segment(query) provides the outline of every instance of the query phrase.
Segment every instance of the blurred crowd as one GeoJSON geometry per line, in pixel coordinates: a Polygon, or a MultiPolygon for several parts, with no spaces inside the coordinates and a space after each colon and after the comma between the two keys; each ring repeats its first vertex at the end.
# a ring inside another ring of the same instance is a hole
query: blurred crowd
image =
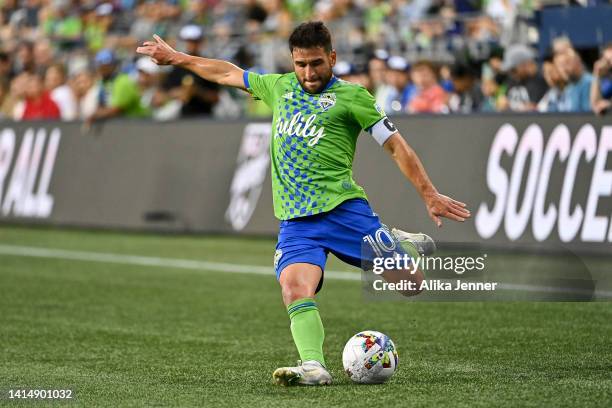
{"type": "Polygon", "coordinates": [[[355,71],[348,63],[342,63],[335,68],[338,76],[360,83],[372,90],[378,102],[388,114],[411,113],[464,113],[487,112],[593,112],[600,114],[609,113],[612,97],[612,42],[604,47],[598,60],[594,63],[592,71],[587,68],[579,52],[575,50],[568,38],[560,38],[554,41],[552,54],[539,63],[535,51],[523,44],[514,44],[495,52],[482,64],[459,62],[451,64],[436,64],[427,60],[420,60],[412,64],[401,56],[390,56],[383,50],[379,50],[376,57],[370,60],[368,73],[355,71]]]}
{"type": "Polygon", "coordinates": [[[240,67],[261,73],[291,71],[291,63],[286,43],[288,35],[297,23],[310,19],[324,20],[331,29],[339,60],[334,70],[336,76],[366,86],[388,114],[498,112],[609,112],[612,95],[612,45],[604,46],[597,58],[584,62],[582,50],[575,49],[567,38],[556,39],[549,55],[542,56],[526,45],[538,38],[529,19],[538,3],[528,0],[194,0],[80,0],[0,0],[0,119],[19,120],[53,119],[91,123],[114,117],[148,118],[167,120],[189,117],[259,117],[271,115],[268,107],[239,90],[219,87],[177,67],[159,67],[148,58],[135,55],[135,48],[156,33],[178,49],[190,54],[232,61],[240,67]]]}

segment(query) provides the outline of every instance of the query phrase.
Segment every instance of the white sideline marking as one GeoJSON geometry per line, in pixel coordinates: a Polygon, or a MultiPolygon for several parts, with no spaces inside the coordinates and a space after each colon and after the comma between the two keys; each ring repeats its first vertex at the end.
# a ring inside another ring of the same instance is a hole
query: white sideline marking
{"type": "MultiPolygon", "coordinates": [[[[37,247],[6,245],[0,244],[0,255],[32,257],[107,263],[188,269],[192,270],[250,274],[271,276],[275,273],[272,267],[253,265],[216,262],[170,258],[166,258],[95,252],[79,251],[37,247]]],[[[536,292],[563,293],[571,292],[582,293],[577,289],[540,286],[521,284],[499,283],[497,287],[502,290],[536,292]]],[[[325,270],[325,278],[330,279],[352,281],[360,281],[362,276],[358,273],[325,270]]],[[[612,291],[595,291],[594,296],[598,298],[607,298],[612,299],[612,291]]],[[[452,281],[449,279],[440,279],[444,281],[452,281]]]]}
{"type": "MultiPolygon", "coordinates": [[[[4,255],[75,260],[80,261],[110,263],[174,268],[231,273],[241,273],[274,276],[274,268],[254,265],[226,263],[194,260],[128,255],[109,253],[78,251],[36,247],[5,245],[0,245],[0,254],[4,255]]],[[[356,281],[360,280],[360,274],[340,271],[325,270],[325,278],[356,281]]]]}

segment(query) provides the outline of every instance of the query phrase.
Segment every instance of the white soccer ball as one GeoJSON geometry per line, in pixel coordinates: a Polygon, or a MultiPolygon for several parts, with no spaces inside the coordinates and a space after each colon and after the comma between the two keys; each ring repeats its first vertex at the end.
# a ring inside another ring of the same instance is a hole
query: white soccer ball
{"type": "Polygon", "coordinates": [[[383,383],[391,377],[397,368],[398,364],[398,355],[394,343],[389,337],[382,333],[375,331],[368,330],[355,334],[346,344],[343,351],[343,366],[345,371],[350,378],[357,383],[370,384],[376,384],[383,383]]]}

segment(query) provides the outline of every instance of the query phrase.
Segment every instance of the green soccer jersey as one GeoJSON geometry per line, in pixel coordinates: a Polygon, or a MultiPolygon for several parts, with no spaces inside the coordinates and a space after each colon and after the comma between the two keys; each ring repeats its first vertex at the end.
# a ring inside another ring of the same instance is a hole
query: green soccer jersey
{"type": "Polygon", "coordinates": [[[352,175],[352,165],[358,136],[362,129],[368,129],[385,117],[384,113],[376,104],[371,94],[362,86],[334,78],[320,94],[310,94],[303,90],[294,73],[261,75],[247,71],[244,76],[245,86],[251,94],[265,102],[273,111],[273,122],[270,148],[273,198],[275,215],[280,221],[329,211],[346,200],[353,198],[366,198],[364,190],[354,182],[352,175]]]}

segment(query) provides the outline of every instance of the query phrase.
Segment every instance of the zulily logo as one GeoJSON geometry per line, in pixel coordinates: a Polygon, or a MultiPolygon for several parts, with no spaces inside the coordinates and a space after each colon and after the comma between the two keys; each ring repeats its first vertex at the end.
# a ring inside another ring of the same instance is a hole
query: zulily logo
{"type": "Polygon", "coordinates": [[[306,120],[300,111],[290,119],[286,120],[279,118],[276,125],[276,132],[275,136],[278,137],[282,135],[293,136],[298,136],[311,139],[307,142],[310,147],[315,146],[324,135],[324,127],[318,127],[312,124],[316,118],[316,114],[312,114],[306,120]]]}

